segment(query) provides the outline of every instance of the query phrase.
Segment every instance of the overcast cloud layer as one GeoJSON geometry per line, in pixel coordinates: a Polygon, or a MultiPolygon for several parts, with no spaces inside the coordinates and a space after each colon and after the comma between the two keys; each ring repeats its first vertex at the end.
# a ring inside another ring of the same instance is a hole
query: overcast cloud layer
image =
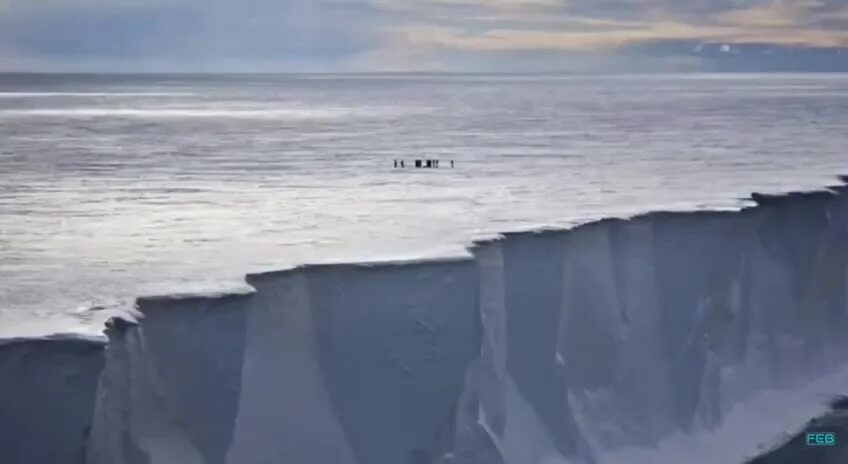
{"type": "Polygon", "coordinates": [[[645,72],[668,71],[848,71],[848,0],[169,0],[0,0],[0,70],[95,71],[270,71],[295,72],[444,71],[645,72]]]}

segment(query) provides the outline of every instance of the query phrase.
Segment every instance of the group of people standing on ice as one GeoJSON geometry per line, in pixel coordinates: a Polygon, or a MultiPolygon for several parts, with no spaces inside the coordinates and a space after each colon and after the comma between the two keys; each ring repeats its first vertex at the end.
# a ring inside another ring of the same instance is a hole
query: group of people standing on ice
{"type": "MultiPolygon", "coordinates": [[[[413,166],[416,168],[439,168],[440,160],[436,159],[415,159],[413,166]]],[[[396,159],[394,162],[394,168],[405,168],[405,161],[396,159]]],[[[454,161],[450,159],[450,167],[454,169],[454,161]]]]}

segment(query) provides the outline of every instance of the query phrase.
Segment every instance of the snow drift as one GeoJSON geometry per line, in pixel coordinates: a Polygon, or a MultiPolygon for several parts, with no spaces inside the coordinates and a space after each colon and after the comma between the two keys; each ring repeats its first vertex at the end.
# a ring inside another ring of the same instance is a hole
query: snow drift
{"type": "MultiPolygon", "coordinates": [[[[809,381],[846,366],[848,340],[848,204],[845,185],[821,191],[774,196],[754,195],[755,206],[732,212],[651,213],[628,219],[603,220],[567,230],[513,233],[474,245],[471,258],[397,263],[322,265],[248,276],[253,294],[144,298],[138,301],[140,320],[113,319],[107,327],[108,346],[94,404],[97,363],[84,357],[62,361],[86,373],[72,385],[27,387],[27,376],[3,375],[0,387],[24,393],[46,410],[29,415],[0,404],[0,429],[16,428],[17,421],[58,421],[67,426],[49,436],[37,428],[16,429],[20,440],[0,441],[0,456],[14,456],[14,463],[159,464],[519,464],[627,462],[628,450],[651,450],[674,439],[720,428],[728,414],[767,389],[800,389],[809,381]],[[55,441],[60,458],[50,459],[38,448],[15,448],[16,444],[55,441]],[[72,409],[54,411],[49,400],[64,397],[74,402],[72,409]]],[[[35,356],[27,369],[49,375],[57,360],[35,356]]],[[[0,351],[2,370],[14,365],[15,353],[0,351]]],[[[71,350],[57,341],[53,351],[71,350]]]]}
{"type": "Polygon", "coordinates": [[[806,423],[802,431],[793,436],[780,446],[748,462],[747,464],[815,463],[820,464],[843,464],[848,461],[848,445],[844,441],[844,437],[848,435],[848,397],[841,396],[831,402],[831,410],[825,414],[811,419],[806,423]],[[832,434],[836,441],[835,446],[818,446],[812,447],[807,444],[809,434],[832,434]]]}

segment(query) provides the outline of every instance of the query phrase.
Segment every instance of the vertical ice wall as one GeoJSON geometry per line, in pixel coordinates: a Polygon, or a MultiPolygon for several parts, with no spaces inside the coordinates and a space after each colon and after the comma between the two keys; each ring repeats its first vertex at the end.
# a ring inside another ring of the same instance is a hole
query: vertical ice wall
{"type": "Polygon", "coordinates": [[[354,464],[356,460],[331,402],[321,365],[308,281],[301,271],[248,276],[248,282],[258,290],[249,311],[242,379],[233,443],[227,457],[227,463],[334,462],[341,464],[354,464]]]}
{"type": "Polygon", "coordinates": [[[432,462],[447,449],[457,400],[463,388],[464,372],[474,352],[472,335],[477,305],[477,276],[473,262],[464,260],[372,266],[328,266],[311,269],[308,275],[313,301],[319,352],[330,397],[358,463],[390,464],[395,463],[422,464],[432,462]]]}
{"type": "Polygon", "coordinates": [[[97,382],[103,366],[103,351],[105,340],[71,336],[58,336],[50,338],[0,341],[0,462],[15,464],[83,464],[90,429],[97,382]]]}
{"type": "Polygon", "coordinates": [[[89,463],[308,463],[312,464],[399,463],[420,464],[433,462],[449,448],[453,430],[453,418],[465,379],[465,369],[474,354],[473,328],[476,316],[477,274],[471,260],[398,264],[313,266],[292,271],[249,276],[257,291],[253,295],[140,300],[141,324],[114,321],[109,331],[110,347],[97,407],[89,463]]]}
{"type": "Polygon", "coordinates": [[[507,234],[503,238],[476,244],[469,259],[316,266],[249,276],[254,294],[140,299],[140,321],[112,320],[107,331],[109,342],[94,404],[94,382],[103,360],[99,345],[54,344],[48,351],[36,343],[0,346],[1,398],[26,392],[41,405],[31,417],[9,401],[0,404],[0,426],[15,430],[0,437],[0,449],[17,462],[78,462],[88,445],[87,464],[495,464],[612,463],[617,449],[651,448],[670,437],[720,426],[730,409],[768,388],[793,388],[848,361],[848,202],[843,185],[828,191],[754,197],[759,205],[735,212],[650,213],[633,218],[598,221],[569,230],[507,234]],[[63,371],[40,372],[62,355],[79,375],[53,389],[44,386],[39,376],[61,376],[63,371]],[[34,447],[47,416],[62,418],[50,448],[34,447]],[[49,399],[54,392],[81,399],[70,411],[49,399]],[[93,423],[87,445],[84,438],[88,421],[93,423]]]}
{"type": "MultiPolygon", "coordinates": [[[[489,301],[501,301],[506,328],[499,327],[500,318],[487,319],[485,301],[482,311],[486,334],[504,333],[502,347],[491,349],[484,343],[479,362],[486,363],[488,351],[506,350],[506,360],[500,397],[479,402],[485,418],[497,410],[498,426],[489,428],[507,463],[546,462],[604,462],[610,451],[633,446],[652,447],[671,434],[717,427],[729,409],[765,388],[792,388],[847,361],[846,268],[848,261],[848,217],[845,199],[829,191],[772,196],[756,196],[758,206],[739,212],[653,213],[627,220],[603,220],[568,231],[510,235],[500,242],[483,244],[474,252],[481,271],[481,291],[489,301]],[[491,296],[492,287],[502,295],[491,296]]],[[[488,363],[491,371],[500,372],[497,360],[488,363]]]]}
{"type": "Polygon", "coordinates": [[[232,439],[239,398],[244,351],[244,336],[250,296],[226,295],[228,296],[156,298],[140,299],[139,309],[145,317],[139,325],[119,319],[112,320],[107,331],[109,339],[105,368],[100,382],[87,463],[92,464],[147,464],[164,463],[201,464],[223,464],[232,439]]]}

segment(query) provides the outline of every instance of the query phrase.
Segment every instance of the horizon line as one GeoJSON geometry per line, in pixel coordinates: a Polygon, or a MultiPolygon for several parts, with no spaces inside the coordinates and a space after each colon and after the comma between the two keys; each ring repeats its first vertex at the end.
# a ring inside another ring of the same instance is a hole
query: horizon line
{"type": "Polygon", "coordinates": [[[419,75],[439,76],[443,75],[468,76],[472,75],[503,76],[630,76],[697,75],[787,75],[826,74],[841,75],[848,74],[848,71],[832,70],[766,70],[762,71],[740,70],[716,70],[706,71],[680,70],[656,72],[632,71],[469,71],[455,71],[451,70],[435,71],[234,71],[138,71],[116,70],[88,71],[36,70],[0,70],[0,75],[75,75],[82,76],[113,75],[117,76],[126,75],[138,75],[161,76],[171,75],[182,76],[354,76],[406,75],[410,76],[419,75]]]}

